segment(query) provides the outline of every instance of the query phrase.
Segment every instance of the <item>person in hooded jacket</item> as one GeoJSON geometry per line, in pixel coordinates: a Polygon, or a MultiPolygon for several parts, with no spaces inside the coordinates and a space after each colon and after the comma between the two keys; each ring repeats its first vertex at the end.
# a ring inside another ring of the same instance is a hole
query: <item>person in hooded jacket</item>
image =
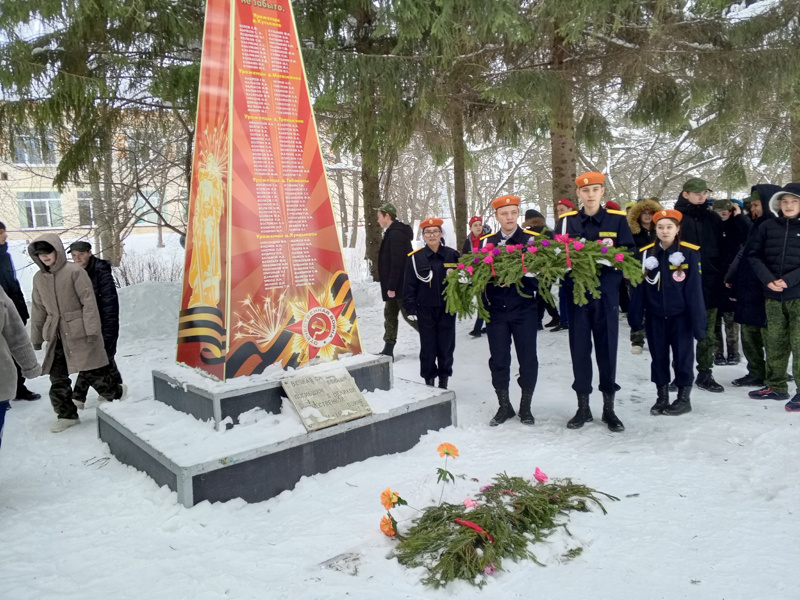
{"type": "MultiPolygon", "coordinates": [[[[27,305],[20,285],[17,279],[15,268],[8,249],[6,227],[4,223],[0,221],[0,288],[5,292],[12,302],[23,323],[26,324],[29,317],[27,305]]],[[[13,399],[31,401],[40,399],[41,395],[28,389],[25,385],[25,379],[18,365],[16,372],[16,392],[13,399]]]]}
{"type": "MultiPolygon", "coordinates": [[[[651,244],[656,241],[656,229],[652,216],[663,209],[657,198],[643,198],[626,209],[626,217],[632,233],[636,250],[651,244]]],[[[631,349],[632,354],[642,354],[645,340],[645,329],[634,329],[632,326],[630,335],[631,349]]]]}
{"type": "Polygon", "coordinates": [[[747,258],[755,241],[755,233],[761,224],[774,217],[769,207],[768,199],[781,190],[780,186],[769,184],[758,184],[751,187],[751,199],[752,215],[757,215],[753,222],[751,232],[744,246],[737,254],[725,278],[729,296],[733,304],[734,322],[741,324],[741,343],[747,366],[747,374],[732,381],[731,384],[737,387],[763,387],[766,374],[766,360],[764,339],[766,332],[766,323],[765,300],[761,283],[747,258]],[[763,204],[761,198],[765,198],[763,204]]]}
{"type": "Polygon", "coordinates": [[[83,372],[91,386],[95,388],[104,400],[111,401],[121,397],[123,390],[109,377],[107,356],[103,343],[100,317],[91,280],[82,267],[68,261],[61,239],[55,234],[48,232],[35,239],[28,247],[29,254],[40,269],[34,276],[31,312],[31,340],[35,349],[39,350],[46,344],[42,373],[50,376],[51,387],[49,393],[51,402],[58,419],[50,428],[51,432],[57,433],[79,423],[77,408],[72,400],[71,373],[83,372]]]}
{"type": "Polygon", "coordinates": [[[5,421],[5,414],[9,407],[9,402],[16,392],[16,370],[20,368],[26,378],[31,379],[38,377],[42,371],[38,362],[23,322],[13,302],[1,287],[0,289],[0,445],[2,441],[2,437],[5,421]]]}
{"type": "Polygon", "coordinates": [[[437,218],[428,218],[419,223],[424,237],[425,246],[410,253],[406,266],[404,281],[403,305],[411,320],[418,320],[420,340],[420,374],[427,385],[433,386],[438,376],[438,388],[447,389],[448,381],[452,375],[453,358],[455,346],[456,316],[446,312],[443,294],[446,274],[449,270],[457,268],[459,255],[457,251],[444,245],[442,238],[442,220],[437,218]]]}
{"type": "Polygon", "coordinates": [[[385,230],[378,254],[378,271],[384,307],[384,347],[380,354],[392,357],[398,334],[398,316],[401,312],[407,323],[418,331],[418,324],[414,321],[410,321],[402,306],[403,284],[407,258],[412,249],[413,231],[410,226],[398,220],[396,208],[390,203],[386,203],[378,209],[377,218],[379,225],[385,230]]]}
{"type": "MultiPolygon", "coordinates": [[[[771,211],[778,216],[762,223],[755,233],[755,240],[748,256],[756,275],[763,285],[767,323],[765,343],[767,350],[765,387],[749,392],[750,398],[783,400],[788,398],[787,363],[792,355],[792,369],[795,381],[800,381],[800,183],[790,183],[773,195],[769,202],[771,211]]],[[[800,411],[800,393],[796,393],[786,405],[786,411],[800,411]]]]}
{"type": "Polygon", "coordinates": [[[694,377],[694,341],[706,336],[706,314],[702,288],[700,256],[697,246],[680,241],[682,213],[672,209],[662,210],[654,214],[658,240],[639,249],[645,277],[642,284],[634,288],[629,315],[632,327],[640,327],[643,321],[651,357],[651,381],[656,384],[657,400],[650,410],[651,415],[665,414],[677,416],[691,411],[690,393],[694,377]],[[678,398],[673,404],[669,404],[670,363],[675,371],[675,382],[678,387],[678,398]]]}

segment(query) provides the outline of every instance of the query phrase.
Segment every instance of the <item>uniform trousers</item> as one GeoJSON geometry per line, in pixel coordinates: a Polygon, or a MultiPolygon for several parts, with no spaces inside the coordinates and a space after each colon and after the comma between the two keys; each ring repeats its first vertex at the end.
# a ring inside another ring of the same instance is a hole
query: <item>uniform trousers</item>
{"type": "Polygon", "coordinates": [[[683,314],[672,317],[661,317],[649,313],[645,321],[645,330],[649,349],[651,356],[651,381],[658,386],[670,384],[670,351],[672,355],[672,365],[675,371],[674,383],[680,387],[691,387],[694,381],[694,340],[691,322],[688,315],[683,314]]]}
{"type": "MultiPolygon", "coordinates": [[[[578,306],[572,301],[569,305],[569,343],[574,377],[573,390],[579,394],[591,394],[593,377],[592,358],[593,340],[595,358],[599,374],[599,390],[604,393],[616,393],[616,372],[619,331],[619,284],[614,281],[613,285],[601,285],[602,296],[597,299],[591,298],[584,306],[578,306]]],[[[568,287],[570,294],[573,286],[568,287]]]]}
{"type": "Polygon", "coordinates": [[[491,319],[486,326],[490,352],[489,364],[492,376],[492,384],[495,390],[507,390],[510,383],[511,345],[513,339],[519,365],[520,373],[518,380],[519,386],[524,389],[535,389],[538,376],[537,336],[538,322],[538,307],[534,300],[512,310],[490,310],[491,319]]]}
{"type": "MultiPolygon", "coordinates": [[[[72,394],[73,399],[81,401],[85,401],[90,387],[91,387],[85,371],[79,373],[74,386],[72,394]]],[[[105,368],[107,378],[116,385],[121,386],[123,382],[122,377],[117,367],[113,356],[109,356],[109,365],[105,368]]]]}
{"type": "Polygon", "coordinates": [[[766,328],[757,327],[743,324],[741,334],[743,352],[747,361],[747,368],[750,375],[759,379],[764,380],[766,376],[766,366],[764,338],[766,334],[766,328]]]}
{"type": "Polygon", "coordinates": [[[456,316],[447,313],[444,307],[431,307],[417,306],[417,312],[420,340],[420,374],[423,379],[432,379],[438,377],[452,377],[456,330],[456,316]]]}

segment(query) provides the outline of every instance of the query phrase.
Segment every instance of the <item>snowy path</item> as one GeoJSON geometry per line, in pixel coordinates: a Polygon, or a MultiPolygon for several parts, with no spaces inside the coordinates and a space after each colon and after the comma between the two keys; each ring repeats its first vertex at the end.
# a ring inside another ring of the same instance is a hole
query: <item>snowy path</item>
{"type": "MultiPolygon", "coordinates": [[[[626,343],[620,345],[620,415],[628,430],[613,436],[598,420],[576,432],[563,427],[575,408],[566,332],[542,332],[539,341],[540,379],[534,398],[535,427],[527,428],[516,420],[495,429],[486,426],[495,409],[487,364],[487,342],[467,336],[471,323],[459,323],[455,375],[450,386],[457,392],[459,427],[427,435],[408,453],[377,458],[302,480],[295,489],[269,501],[250,505],[238,500],[186,509],[176,504],[175,494],[114,459],[96,437],[95,401],[91,397],[80,426],[55,436],[47,430],[54,416],[47,400],[12,405],[0,457],[0,599],[5,600],[131,599],[168,600],[307,598],[532,598],[795,599],[800,597],[800,572],[795,563],[800,535],[800,468],[792,451],[798,444],[799,417],[784,411],[781,402],[747,400],[746,391],[726,385],[744,372],[744,366],[715,368],[715,376],[727,389],[721,396],[694,390],[694,413],[678,418],[649,416],[654,390],[649,380],[649,353],[633,357],[626,343]],[[547,567],[511,562],[480,591],[460,582],[437,592],[422,587],[419,574],[386,559],[393,542],[381,534],[379,493],[389,485],[418,507],[438,500],[435,469],[442,464],[434,448],[446,440],[460,449],[452,471],[467,476],[446,490],[445,498],[458,503],[500,471],[529,477],[537,465],[552,477],[569,477],[621,498],[620,503],[605,502],[609,514],[575,514],[569,526],[574,538],[559,534],[536,551],[547,567]],[[346,552],[357,553],[357,574],[319,567],[320,563],[346,552]],[[584,545],[584,554],[568,563],[559,559],[566,549],[584,545]]],[[[122,291],[124,327],[117,361],[131,388],[129,402],[151,395],[150,369],[173,360],[177,285],[147,284],[122,291]]],[[[365,350],[377,353],[382,347],[382,307],[374,287],[359,286],[357,300],[365,350]]],[[[418,380],[417,335],[402,322],[395,376],[418,380]]],[[[49,383],[42,377],[30,387],[46,396],[49,383]]]]}

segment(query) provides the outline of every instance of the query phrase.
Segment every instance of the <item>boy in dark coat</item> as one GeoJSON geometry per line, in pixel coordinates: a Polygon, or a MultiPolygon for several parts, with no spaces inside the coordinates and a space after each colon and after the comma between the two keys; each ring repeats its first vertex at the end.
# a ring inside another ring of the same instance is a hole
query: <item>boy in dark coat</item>
{"type": "Polygon", "coordinates": [[[402,310],[403,318],[418,332],[418,326],[416,322],[409,321],[406,313],[402,306],[403,284],[407,258],[412,249],[413,231],[410,226],[397,220],[397,211],[392,203],[386,203],[378,209],[377,221],[385,231],[378,253],[378,270],[382,296],[385,303],[384,312],[384,339],[385,345],[380,354],[392,357],[397,338],[398,326],[398,316],[402,310]]]}
{"type": "MultiPolygon", "coordinates": [[[[105,350],[109,360],[108,375],[116,385],[123,386],[122,378],[114,359],[116,352],[119,333],[119,300],[110,262],[96,257],[91,252],[91,243],[84,241],[78,241],[71,244],[68,251],[72,256],[74,263],[84,268],[91,279],[101,321],[101,329],[105,350]]],[[[79,409],[84,409],[86,398],[90,385],[85,375],[81,372],[78,376],[74,386],[72,395],[73,401],[79,409]]]]}
{"type": "MultiPolygon", "coordinates": [[[[751,392],[749,396],[753,398],[782,400],[789,397],[786,370],[790,354],[793,356],[792,369],[796,381],[800,381],[800,183],[790,183],[770,198],[770,209],[778,216],[761,224],[756,232],[753,246],[748,257],[756,274],[763,285],[767,323],[766,339],[767,357],[765,387],[751,392]]],[[[788,411],[800,411],[800,394],[796,394],[785,406],[788,411]]]]}
{"type": "Polygon", "coordinates": [[[755,240],[755,233],[760,225],[774,216],[769,209],[769,198],[781,189],[780,186],[769,184],[757,184],[751,188],[751,216],[755,215],[750,235],[743,249],[737,254],[726,276],[726,285],[729,289],[729,296],[733,301],[735,322],[741,324],[741,337],[743,353],[747,362],[748,374],[732,381],[732,385],[739,387],[763,387],[766,374],[766,364],[764,339],[766,332],[766,316],[762,286],[747,258],[755,240]]]}
{"type": "MultiPolygon", "coordinates": [[[[6,228],[4,223],[0,221],[0,286],[7,295],[13,304],[24,325],[29,317],[27,306],[21,287],[17,279],[13,263],[8,248],[6,228]]],[[[41,398],[40,394],[27,390],[24,378],[18,365],[16,371],[16,389],[15,400],[36,400],[41,398]]]]}

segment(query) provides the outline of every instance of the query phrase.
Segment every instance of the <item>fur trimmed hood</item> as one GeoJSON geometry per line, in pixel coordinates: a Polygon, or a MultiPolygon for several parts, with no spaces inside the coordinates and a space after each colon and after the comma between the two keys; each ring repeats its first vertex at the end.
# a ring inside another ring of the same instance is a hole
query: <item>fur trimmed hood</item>
{"type": "Polygon", "coordinates": [[[634,205],[627,213],[627,219],[631,230],[634,235],[641,233],[641,226],[639,222],[639,218],[642,212],[646,209],[655,213],[663,209],[663,207],[656,198],[645,198],[634,205]]]}

